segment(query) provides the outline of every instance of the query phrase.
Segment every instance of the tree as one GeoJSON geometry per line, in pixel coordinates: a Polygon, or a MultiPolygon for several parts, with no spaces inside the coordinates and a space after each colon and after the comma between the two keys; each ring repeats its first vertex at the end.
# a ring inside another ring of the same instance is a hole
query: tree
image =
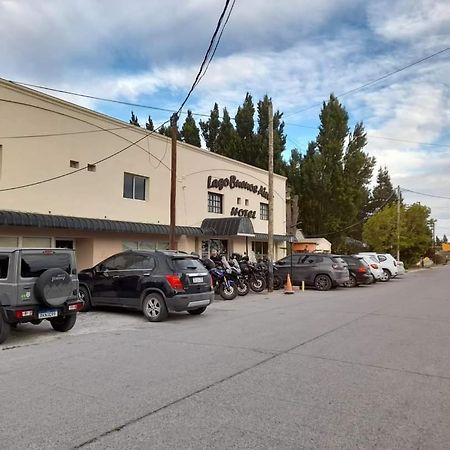
{"type": "Polygon", "coordinates": [[[140,125],[137,117],[132,110],[131,114],[131,118],[129,122],[129,123],[138,127],[140,127],[140,125]]]}
{"type": "Polygon", "coordinates": [[[202,135],[205,141],[206,147],[211,151],[215,153],[219,152],[218,151],[217,146],[217,141],[219,133],[220,128],[219,109],[217,103],[215,103],[213,109],[211,110],[210,117],[206,122],[200,121],[199,124],[202,131],[202,135]]]}
{"type": "Polygon", "coordinates": [[[376,186],[373,188],[369,203],[368,209],[370,213],[376,212],[382,207],[387,204],[397,203],[397,196],[392,184],[388,170],[386,166],[384,167],[380,167],[378,172],[376,186]]]}
{"type": "Polygon", "coordinates": [[[216,152],[221,155],[236,159],[240,142],[239,141],[239,137],[233,125],[229,114],[226,108],[224,108],[222,121],[220,125],[216,141],[216,152]]]}
{"type": "MultiPolygon", "coordinates": [[[[169,137],[171,137],[171,129],[170,125],[168,126],[163,125],[159,127],[158,132],[160,134],[169,137]]],[[[181,141],[181,135],[179,130],[177,130],[177,140],[180,141],[181,141]]]]}
{"type": "Polygon", "coordinates": [[[254,132],[254,116],[255,110],[252,98],[252,96],[247,92],[243,105],[238,107],[235,117],[236,129],[239,139],[239,146],[236,155],[232,155],[233,158],[249,164],[253,165],[257,158],[257,153],[255,145],[254,132]]]}
{"type": "Polygon", "coordinates": [[[145,125],[145,126],[148,131],[154,131],[154,125],[150,115],[148,116],[148,120],[145,125]]]}
{"type": "Polygon", "coordinates": [[[448,239],[446,235],[444,234],[442,239],[442,243],[448,243],[448,239]]]}
{"type": "MultiPolygon", "coordinates": [[[[420,256],[425,254],[430,247],[432,242],[432,233],[429,225],[430,209],[417,203],[409,206],[401,205],[400,219],[400,251],[402,259],[409,263],[416,263],[420,256]]],[[[374,251],[381,252],[393,252],[397,245],[397,206],[392,203],[370,217],[365,225],[363,231],[363,239],[374,251]]]]}
{"type": "Polygon", "coordinates": [[[197,147],[201,147],[200,132],[197,126],[194,118],[192,114],[192,111],[188,110],[187,116],[181,130],[181,137],[182,141],[197,147]]]}

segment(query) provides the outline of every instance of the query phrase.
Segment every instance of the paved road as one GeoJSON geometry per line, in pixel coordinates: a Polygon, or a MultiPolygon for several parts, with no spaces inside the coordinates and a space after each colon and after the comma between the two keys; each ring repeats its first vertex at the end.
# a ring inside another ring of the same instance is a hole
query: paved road
{"type": "Polygon", "coordinates": [[[19,328],[5,345],[0,346],[0,449],[82,448],[87,449],[211,448],[404,449],[450,449],[450,266],[410,273],[389,283],[322,293],[313,291],[287,296],[280,293],[255,295],[229,302],[218,301],[202,316],[177,315],[162,324],[148,324],[139,313],[95,312],[82,315],[71,333],[56,334],[46,327],[29,325],[19,328]]]}

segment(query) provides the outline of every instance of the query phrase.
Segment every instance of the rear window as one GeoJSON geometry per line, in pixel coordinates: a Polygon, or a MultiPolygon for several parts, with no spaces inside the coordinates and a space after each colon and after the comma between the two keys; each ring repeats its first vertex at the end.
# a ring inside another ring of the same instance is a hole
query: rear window
{"type": "Polygon", "coordinates": [[[9,256],[5,255],[0,255],[0,279],[6,279],[8,276],[9,256]]]}
{"type": "Polygon", "coordinates": [[[22,256],[21,263],[21,278],[29,278],[38,277],[45,271],[52,268],[59,268],[65,271],[69,274],[71,273],[71,258],[69,254],[65,253],[56,253],[52,254],[26,254],[22,256]]]}
{"type": "Polygon", "coordinates": [[[190,270],[205,270],[205,268],[201,262],[197,259],[189,258],[176,258],[172,259],[175,270],[183,271],[190,270]]]}

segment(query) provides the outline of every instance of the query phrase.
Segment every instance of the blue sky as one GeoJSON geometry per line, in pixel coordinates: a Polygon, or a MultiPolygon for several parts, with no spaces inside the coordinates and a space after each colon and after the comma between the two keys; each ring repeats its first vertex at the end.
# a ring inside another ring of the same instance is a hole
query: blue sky
{"type": "MultiPolygon", "coordinates": [[[[340,94],[450,46],[450,5],[448,0],[266,0],[238,0],[211,66],[186,106],[196,113],[208,114],[215,101],[233,114],[248,90],[256,101],[267,94],[273,98],[274,106],[285,114],[288,149],[296,147],[302,150],[316,135],[320,105],[331,93],[340,94]]],[[[176,110],[192,83],[224,4],[223,0],[147,1],[135,0],[126,4],[122,1],[80,0],[76,2],[57,0],[0,0],[0,49],[2,61],[0,74],[2,78],[176,110]]],[[[350,116],[351,124],[363,120],[368,134],[367,151],[377,158],[378,165],[387,165],[394,184],[417,191],[450,198],[450,50],[442,54],[369,87],[341,99],[350,116]]],[[[450,234],[450,200],[403,193],[407,202],[419,201],[431,207],[433,217],[437,219],[437,235],[450,234]]],[[[68,100],[127,121],[132,108],[63,95],[68,100]]],[[[156,125],[168,119],[168,114],[150,110],[133,108],[142,125],[150,113],[156,125]]]]}

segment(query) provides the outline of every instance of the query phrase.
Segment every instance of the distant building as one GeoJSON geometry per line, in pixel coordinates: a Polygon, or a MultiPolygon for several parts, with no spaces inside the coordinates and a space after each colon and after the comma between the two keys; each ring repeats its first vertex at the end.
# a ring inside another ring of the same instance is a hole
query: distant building
{"type": "Polygon", "coordinates": [[[293,251],[298,252],[308,252],[315,253],[313,252],[331,253],[331,247],[332,245],[327,239],[319,237],[315,238],[305,238],[300,230],[297,230],[295,237],[296,239],[293,245],[293,251]]]}

